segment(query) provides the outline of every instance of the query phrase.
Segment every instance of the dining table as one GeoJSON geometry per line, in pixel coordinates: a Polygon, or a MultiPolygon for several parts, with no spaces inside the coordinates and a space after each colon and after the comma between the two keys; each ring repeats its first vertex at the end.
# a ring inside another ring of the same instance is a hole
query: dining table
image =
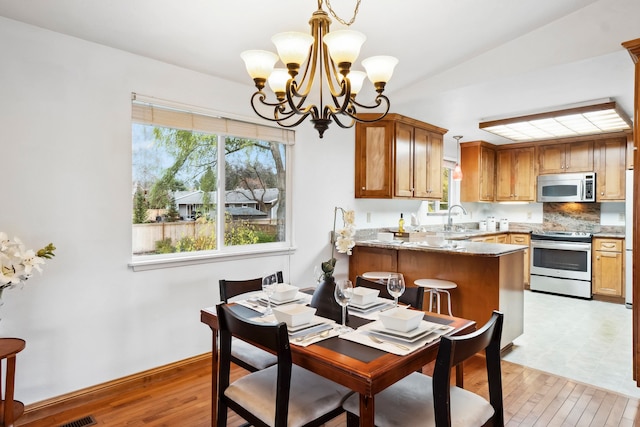
{"type": "MultiPolygon", "coordinates": [[[[369,345],[364,341],[356,339],[346,339],[357,335],[353,333],[342,336],[335,334],[304,345],[295,345],[295,339],[290,347],[293,363],[342,385],[359,394],[360,402],[360,426],[374,426],[375,402],[375,395],[391,385],[435,360],[439,346],[440,339],[430,340],[423,345],[413,346],[409,352],[388,345],[386,349],[369,345]]],[[[212,371],[211,426],[217,425],[218,374],[218,322],[215,306],[201,309],[201,322],[210,327],[212,334],[212,371]]],[[[424,312],[423,320],[440,325],[447,335],[461,335],[476,331],[476,321],[430,312],[424,312]]],[[[373,321],[371,316],[360,316],[350,311],[347,324],[356,330],[364,330],[373,321]]],[[[260,312],[252,309],[252,305],[230,302],[234,311],[247,318],[260,317],[260,312]]],[[[462,367],[456,371],[457,384],[462,386],[462,367]]]]}

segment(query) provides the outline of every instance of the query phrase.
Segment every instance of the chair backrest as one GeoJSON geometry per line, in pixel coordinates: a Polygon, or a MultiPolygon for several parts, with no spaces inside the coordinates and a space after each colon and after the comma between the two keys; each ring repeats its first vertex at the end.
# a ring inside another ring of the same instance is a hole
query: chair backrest
{"type": "MultiPolygon", "coordinates": [[[[251,321],[236,314],[229,305],[222,303],[217,306],[217,315],[219,323],[220,339],[218,396],[224,399],[224,392],[230,383],[232,336],[259,346],[272,351],[277,355],[278,361],[276,392],[275,426],[287,426],[289,396],[292,368],[292,360],[286,323],[282,322],[277,325],[251,321]]],[[[242,414],[243,418],[250,414],[242,414]]]]}
{"type": "MultiPolygon", "coordinates": [[[[244,293],[262,290],[262,278],[254,278],[256,279],[242,280],[230,280],[220,279],[219,281],[220,297],[222,301],[226,303],[230,298],[244,293]]],[[[283,276],[282,271],[278,271],[272,275],[275,275],[277,279],[277,283],[283,283],[283,276]]]]}
{"type": "Polygon", "coordinates": [[[491,423],[486,425],[504,426],[500,355],[500,345],[503,323],[503,314],[497,311],[493,311],[491,318],[482,328],[472,333],[461,336],[442,336],[433,374],[433,389],[434,407],[436,426],[451,426],[450,397],[451,372],[452,368],[481,351],[485,350],[489,390],[489,403],[494,407],[494,415],[491,423]]]}
{"type": "MultiPolygon", "coordinates": [[[[420,287],[405,287],[405,292],[399,297],[399,301],[419,310],[423,310],[424,288],[420,287]]],[[[379,296],[383,298],[394,299],[389,293],[385,284],[367,279],[359,275],[356,279],[356,286],[363,286],[368,288],[380,290],[379,296]]]]}

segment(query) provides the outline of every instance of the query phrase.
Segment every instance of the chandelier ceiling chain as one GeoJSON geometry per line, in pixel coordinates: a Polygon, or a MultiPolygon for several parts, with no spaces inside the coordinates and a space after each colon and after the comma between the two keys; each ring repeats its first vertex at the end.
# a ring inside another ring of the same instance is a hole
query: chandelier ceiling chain
{"type": "MultiPolygon", "coordinates": [[[[326,0],[327,7],[332,16],[339,22],[344,25],[347,26],[351,26],[355,21],[357,15],[359,11],[361,0],[357,0],[353,15],[349,22],[345,22],[344,20],[337,16],[337,15],[334,11],[330,3],[330,0],[326,0]]],[[[321,9],[322,4],[322,0],[318,0],[318,4],[319,4],[318,8],[321,9]]]]}
{"type": "MultiPolygon", "coordinates": [[[[311,33],[288,32],[276,34],[271,38],[279,54],[260,50],[243,51],[241,56],[257,90],[251,97],[251,104],[255,113],[262,118],[288,128],[297,126],[309,116],[321,138],[331,122],[335,121],[342,129],[351,127],[357,122],[375,122],[385,117],[390,107],[389,99],[383,94],[386,84],[391,77],[398,60],[389,56],[374,56],[361,61],[366,72],[351,69],[366,38],[364,34],[350,30],[328,31],[332,20],[322,8],[323,0],[317,0],[318,8],[309,21],[311,33]],[[376,93],[373,103],[369,105],[362,104],[356,97],[362,87],[366,76],[373,83],[376,93]],[[306,104],[317,76],[319,81],[314,98],[318,104],[306,104]],[[268,101],[264,89],[267,84],[275,96],[275,101],[268,101]],[[359,114],[358,109],[378,110],[364,116],[359,114]],[[287,68],[274,68],[279,59],[287,68]]],[[[330,12],[338,21],[348,26],[354,22],[359,10],[360,0],[356,4],[353,17],[348,23],[337,16],[327,0],[327,5],[330,12]]]]}

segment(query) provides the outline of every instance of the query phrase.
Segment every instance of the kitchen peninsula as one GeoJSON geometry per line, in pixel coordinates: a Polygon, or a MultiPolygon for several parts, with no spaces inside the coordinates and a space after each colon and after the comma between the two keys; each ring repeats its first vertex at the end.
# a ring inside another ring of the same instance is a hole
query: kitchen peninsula
{"type": "Polygon", "coordinates": [[[522,252],[529,247],[518,245],[485,243],[466,241],[452,241],[454,245],[442,248],[428,246],[421,242],[363,240],[357,242],[349,261],[349,277],[355,283],[355,277],[369,271],[388,271],[399,272],[404,275],[407,286],[415,286],[413,281],[423,278],[434,278],[450,280],[459,286],[451,292],[453,315],[474,320],[480,325],[486,323],[495,308],[504,313],[505,319],[501,347],[505,348],[523,333],[523,309],[524,287],[523,272],[524,264],[522,252]]]}

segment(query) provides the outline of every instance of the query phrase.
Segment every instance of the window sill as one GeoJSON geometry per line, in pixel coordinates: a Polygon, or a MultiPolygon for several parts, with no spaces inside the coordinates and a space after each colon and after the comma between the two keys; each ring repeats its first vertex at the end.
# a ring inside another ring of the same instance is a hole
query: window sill
{"type": "Polygon", "coordinates": [[[244,248],[237,250],[230,249],[224,252],[210,251],[199,253],[187,253],[159,255],[135,256],[128,265],[134,272],[194,265],[217,262],[222,262],[234,259],[244,259],[278,255],[289,255],[295,252],[296,248],[292,246],[284,246],[278,245],[270,248],[254,248],[250,249],[244,248]]]}

